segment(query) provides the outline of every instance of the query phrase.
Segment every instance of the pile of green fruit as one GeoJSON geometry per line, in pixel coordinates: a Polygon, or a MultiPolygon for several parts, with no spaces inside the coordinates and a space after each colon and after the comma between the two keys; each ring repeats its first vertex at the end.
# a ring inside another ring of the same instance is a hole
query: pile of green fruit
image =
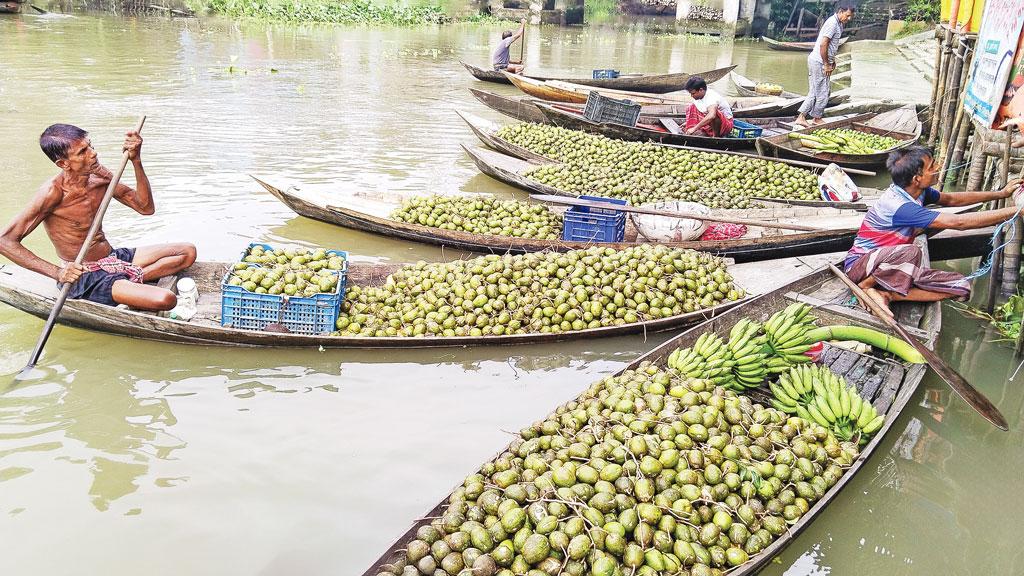
{"type": "Polygon", "coordinates": [[[751,398],[714,386],[709,380],[688,378],[646,362],[615,377],[607,377],[541,421],[522,430],[505,451],[471,475],[451,495],[441,516],[420,527],[401,553],[383,566],[380,575],[564,576],[654,576],[658,575],[721,576],[734,567],[742,566],[790,529],[842,476],[858,455],[857,444],[842,442],[824,426],[753,402],[751,398]]]}
{"type": "Polygon", "coordinates": [[[434,195],[423,197],[414,197],[403,201],[402,206],[392,213],[391,218],[398,221],[451,230],[482,234],[541,239],[559,239],[562,229],[562,217],[545,206],[512,200],[500,200],[489,197],[460,197],[434,195]]]}
{"type": "Polygon", "coordinates": [[[621,250],[595,248],[559,253],[532,253],[521,255],[487,256],[444,263],[419,263],[408,265],[388,277],[384,285],[372,287],[350,286],[336,325],[340,335],[380,336],[476,336],[560,332],[626,324],[684,314],[742,298],[744,290],[734,285],[723,260],[710,254],[661,246],[641,245],[621,250]]]}
{"type": "Polygon", "coordinates": [[[817,198],[817,178],[812,172],[781,163],[732,155],[690,151],[640,142],[628,142],[547,125],[522,123],[504,126],[495,136],[561,163],[541,166],[527,172],[527,178],[575,195],[591,195],[626,199],[635,205],[665,200],[682,200],[701,203],[713,208],[746,208],[756,205],[749,198],[763,197],[812,200],[817,198]]]}
{"type": "Polygon", "coordinates": [[[856,388],[848,386],[844,379],[824,367],[811,365],[791,368],[788,374],[781,374],[778,383],[769,384],[774,398],[771,403],[778,409],[815,422],[830,429],[842,440],[859,439],[861,443],[866,443],[870,435],[879,430],[884,422],[884,415],[879,415],[873,404],[859,396],[856,388]]]}
{"type": "Polygon", "coordinates": [[[313,249],[299,248],[277,249],[266,250],[263,246],[254,245],[239,263],[234,264],[227,285],[238,286],[248,291],[263,294],[282,294],[290,296],[311,296],[321,293],[333,294],[337,291],[340,273],[346,269],[346,261],[341,255],[329,252],[322,248],[313,249]]]}
{"type": "Polygon", "coordinates": [[[770,83],[760,82],[755,85],[754,91],[760,94],[775,96],[781,95],[783,91],[783,87],[781,85],[770,83]]]}
{"type": "Polygon", "coordinates": [[[871,134],[847,128],[837,129],[819,129],[809,134],[803,133],[790,133],[790,138],[800,140],[802,146],[825,152],[848,154],[874,154],[887,151],[901,144],[900,140],[890,137],[871,134]]]}

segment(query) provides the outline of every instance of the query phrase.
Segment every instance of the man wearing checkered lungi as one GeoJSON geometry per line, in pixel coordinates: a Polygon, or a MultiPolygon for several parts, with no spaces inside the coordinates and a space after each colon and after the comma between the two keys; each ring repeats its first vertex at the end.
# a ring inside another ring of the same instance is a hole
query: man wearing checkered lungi
{"type": "Polygon", "coordinates": [[[958,273],[931,269],[922,265],[923,254],[920,248],[913,244],[914,238],[928,229],[975,229],[995,225],[1013,217],[1019,211],[1017,206],[994,210],[965,213],[948,213],[924,208],[930,204],[954,207],[986,202],[1013,196],[1016,202],[1024,203],[1024,194],[1019,194],[1023,180],[1012,180],[1001,191],[942,193],[932,187],[938,180],[941,164],[936,161],[931,150],[923,146],[915,146],[891,152],[887,162],[893,183],[868,211],[844,263],[847,275],[888,311],[889,302],[898,301],[930,302],[954,297],[965,300],[970,294],[970,282],[958,273]]]}

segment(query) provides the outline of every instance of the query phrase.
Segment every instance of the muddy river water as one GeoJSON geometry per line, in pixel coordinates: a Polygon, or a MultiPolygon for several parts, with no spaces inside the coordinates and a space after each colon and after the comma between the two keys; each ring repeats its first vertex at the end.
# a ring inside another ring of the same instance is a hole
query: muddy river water
{"type": "MultiPolygon", "coordinates": [[[[25,362],[43,322],[0,305],[0,572],[7,575],[134,574],[358,575],[405,528],[526,425],[665,339],[666,335],[530,347],[410,351],[253,350],[169,345],[57,327],[44,356],[45,378],[14,387],[9,379],[25,362]]],[[[457,61],[485,62],[500,26],[478,24],[375,30],[83,15],[50,19],[24,15],[0,17],[0,220],[8,221],[55,168],[38,149],[37,136],[51,122],[71,122],[87,128],[102,159],[115,165],[122,136],[140,114],[148,114],[143,158],[156,195],[157,215],[143,218],[117,206],[106,216],[106,232],[119,246],[187,239],[197,245],[202,259],[232,259],[250,240],[343,248],[357,260],[398,262],[459,257],[458,253],[356,233],[297,217],[248,178],[338,195],[371,189],[406,194],[461,190],[510,196],[513,190],[478,173],[459,145],[475,141],[452,111],[460,107],[499,121],[465,90],[475,83],[457,61]]],[[[1000,434],[975,415],[930,376],[873,458],[843,494],[763,573],[772,575],[875,574],[1020,574],[1024,569],[1020,546],[1023,377],[1006,382],[1016,364],[1008,347],[990,342],[995,334],[946,306],[941,352],[1005,412],[1012,432],[1000,434]]],[[[586,75],[592,69],[697,71],[735,63],[748,78],[771,78],[791,90],[804,90],[804,55],[770,52],[751,42],[723,43],[623,28],[544,29],[529,34],[525,62],[534,70],[586,75]]],[[[55,255],[41,231],[26,243],[49,259],[55,255]]]]}

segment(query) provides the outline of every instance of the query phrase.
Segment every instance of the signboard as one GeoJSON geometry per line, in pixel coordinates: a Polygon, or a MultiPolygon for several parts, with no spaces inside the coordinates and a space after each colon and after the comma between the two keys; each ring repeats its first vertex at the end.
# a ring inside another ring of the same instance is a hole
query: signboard
{"type": "Polygon", "coordinates": [[[970,69],[964,103],[965,109],[981,124],[991,126],[994,122],[998,107],[1001,103],[1013,63],[1024,19],[1024,3],[1020,0],[987,0],[985,7],[985,11],[975,50],[976,50],[970,69]]]}
{"type": "Polygon", "coordinates": [[[1001,125],[1004,120],[1011,118],[1024,118],[1024,33],[1023,31],[1018,42],[1014,61],[995,121],[996,126],[1001,125]]]}

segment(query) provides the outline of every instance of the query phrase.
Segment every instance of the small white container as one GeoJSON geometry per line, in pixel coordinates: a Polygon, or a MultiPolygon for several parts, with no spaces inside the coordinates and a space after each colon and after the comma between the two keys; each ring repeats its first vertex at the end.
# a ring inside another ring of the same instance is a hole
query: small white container
{"type": "Polygon", "coordinates": [[[197,313],[198,290],[194,280],[188,277],[185,277],[178,280],[176,286],[178,291],[177,300],[177,305],[169,313],[169,318],[188,321],[197,313]]]}

